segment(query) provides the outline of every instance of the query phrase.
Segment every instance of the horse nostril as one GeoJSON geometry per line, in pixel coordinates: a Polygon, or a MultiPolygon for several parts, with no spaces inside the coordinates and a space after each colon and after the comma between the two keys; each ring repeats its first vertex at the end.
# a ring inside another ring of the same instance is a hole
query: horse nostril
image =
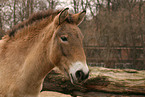
{"type": "Polygon", "coordinates": [[[88,78],[89,74],[89,73],[86,74],[86,76],[82,70],[78,70],[76,73],[76,78],[80,81],[82,81],[88,78]]]}
{"type": "Polygon", "coordinates": [[[76,78],[79,80],[83,80],[83,78],[84,74],[82,70],[78,70],[76,73],[76,78]]]}

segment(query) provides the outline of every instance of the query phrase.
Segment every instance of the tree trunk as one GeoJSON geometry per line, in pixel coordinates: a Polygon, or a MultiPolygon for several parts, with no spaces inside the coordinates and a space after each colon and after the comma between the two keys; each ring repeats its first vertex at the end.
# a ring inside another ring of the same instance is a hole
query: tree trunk
{"type": "Polygon", "coordinates": [[[2,5],[0,3],[0,29],[2,29],[2,19],[1,16],[2,18],[1,14],[2,12],[1,11],[2,5]]]}
{"type": "Polygon", "coordinates": [[[13,11],[14,9],[13,16],[13,25],[16,25],[16,0],[14,0],[13,11]]]}
{"type": "Polygon", "coordinates": [[[81,5],[83,10],[86,10],[88,4],[88,0],[86,0],[86,3],[84,3],[84,0],[81,0],[81,5]]]}
{"type": "Polygon", "coordinates": [[[76,0],[73,0],[73,2],[74,6],[73,7],[76,14],[77,12],[77,5],[76,0]]]}
{"type": "Polygon", "coordinates": [[[26,11],[26,18],[28,19],[29,18],[30,10],[30,0],[27,0],[27,4],[26,11]]]}
{"type": "MultiPolygon", "coordinates": [[[[120,70],[122,69],[111,69],[100,67],[89,67],[90,69],[91,70],[89,79],[84,83],[81,85],[75,85],[71,84],[70,80],[63,76],[65,75],[61,74],[60,74],[59,70],[56,69],[52,71],[52,72],[48,74],[44,81],[43,91],[55,91],[67,94],[71,94],[73,96],[79,96],[75,93],[78,92],[85,93],[89,91],[93,92],[97,91],[101,91],[103,93],[107,92],[110,93],[117,93],[129,95],[130,94],[145,95],[145,85],[144,81],[145,77],[145,71],[140,71],[128,69],[120,70]]],[[[88,96],[84,96],[82,97],[86,97],[88,96]]],[[[96,96],[92,96],[90,97],[94,97],[96,96]]]]}
{"type": "Polygon", "coordinates": [[[133,29],[133,25],[132,20],[133,22],[132,17],[132,12],[135,6],[135,2],[134,4],[135,1],[131,0],[128,4],[129,8],[128,7],[129,13],[129,26],[130,24],[129,29],[131,34],[130,38],[131,36],[133,49],[132,53],[133,51],[132,57],[132,61],[133,65],[132,63],[132,68],[135,68],[136,64],[137,66],[136,62],[137,64],[136,58],[137,60],[136,55],[137,51],[136,50],[136,45],[135,41],[136,33],[133,29]]]}
{"type": "Polygon", "coordinates": [[[33,6],[34,0],[31,0],[30,3],[30,12],[32,15],[33,12],[33,8],[34,10],[33,6]]]}
{"type": "Polygon", "coordinates": [[[111,0],[107,0],[107,2],[108,12],[110,12],[110,6],[111,0]]]}
{"type": "Polygon", "coordinates": [[[144,59],[143,62],[143,66],[145,66],[145,44],[144,40],[145,42],[144,37],[145,33],[142,29],[141,24],[142,26],[142,12],[143,0],[140,0],[139,5],[139,30],[141,38],[141,42],[143,49],[143,55],[144,59]]]}
{"type": "Polygon", "coordinates": [[[94,17],[95,16],[90,3],[88,1],[88,6],[92,16],[94,17]]]}

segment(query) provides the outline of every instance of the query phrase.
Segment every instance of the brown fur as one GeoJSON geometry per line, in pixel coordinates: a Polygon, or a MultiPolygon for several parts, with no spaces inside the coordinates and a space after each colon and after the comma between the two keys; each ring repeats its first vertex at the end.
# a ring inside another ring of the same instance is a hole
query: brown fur
{"type": "Polygon", "coordinates": [[[43,82],[43,80],[47,74],[49,72],[56,66],[63,72],[68,74],[70,66],[72,62],[80,61],[84,63],[86,63],[85,59],[86,60],[84,52],[82,46],[82,37],[83,39],[81,32],[77,26],[77,24],[72,23],[68,22],[68,17],[66,13],[65,14],[61,12],[65,17],[65,18],[60,15],[60,11],[55,11],[55,12],[51,10],[43,12],[42,12],[35,14],[27,20],[17,25],[11,30],[10,29],[10,34],[5,36],[1,41],[0,39],[0,97],[37,97],[41,89],[41,85],[43,82]],[[62,35],[67,35],[68,38],[68,42],[66,43],[61,40],[62,35]],[[57,25],[58,17],[61,18],[63,22],[59,25],[57,25]]]}
{"type": "Polygon", "coordinates": [[[47,10],[35,13],[30,16],[30,18],[16,25],[11,29],[6,32],[9,33],[9,36],[14,36],[15,32],[20,29],[24,27],[25,26],[31,25],[33,22],[38,21],[39,21],[50,16],[50,15],[54,16],[58,14],[59,13],[61,12],[59,10],[55,10],[55,11],[51,9],[52,10],[48,9],[50,10],[47,10]]]}

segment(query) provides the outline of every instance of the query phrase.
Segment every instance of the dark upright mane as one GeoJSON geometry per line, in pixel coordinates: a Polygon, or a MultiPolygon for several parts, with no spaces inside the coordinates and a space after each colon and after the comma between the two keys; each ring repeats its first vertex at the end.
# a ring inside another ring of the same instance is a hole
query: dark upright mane
{"type": "Polygon", "coordinates": [[[38,12],[33,14],[26,20],[25,20],[22,22],[16,25],[11,29],[8,31],[6,32],[8,33],[10,37],[15,35],[15,32],[20,29],[24,27],[25,26],[27,26],[38,20],[40,20],[44,18],[48,17],[52,15],[56,15],[61,11],[59,10],[56,11],[51,9],[52,10],[47,10],[38,12]]]}

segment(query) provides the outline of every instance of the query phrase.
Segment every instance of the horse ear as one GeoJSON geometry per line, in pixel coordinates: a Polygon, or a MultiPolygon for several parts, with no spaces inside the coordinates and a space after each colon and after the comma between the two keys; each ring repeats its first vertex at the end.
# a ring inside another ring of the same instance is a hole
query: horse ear
{"type": "Polygon", "coordinates": [[[68,9],[70,8],[66,8],[64,9],[56,16],[54,22],[55,20],[55,24],[59,25],[63,22],[65,21],[65,20],[68,16],[68,9]]]}
{"type": "Polygon", "coordinates": [[[85,10],[81,12],[73,15],[72,17],[75,23],[78,25],[83,21],[86,14],[86,10],[85,10]]]}

